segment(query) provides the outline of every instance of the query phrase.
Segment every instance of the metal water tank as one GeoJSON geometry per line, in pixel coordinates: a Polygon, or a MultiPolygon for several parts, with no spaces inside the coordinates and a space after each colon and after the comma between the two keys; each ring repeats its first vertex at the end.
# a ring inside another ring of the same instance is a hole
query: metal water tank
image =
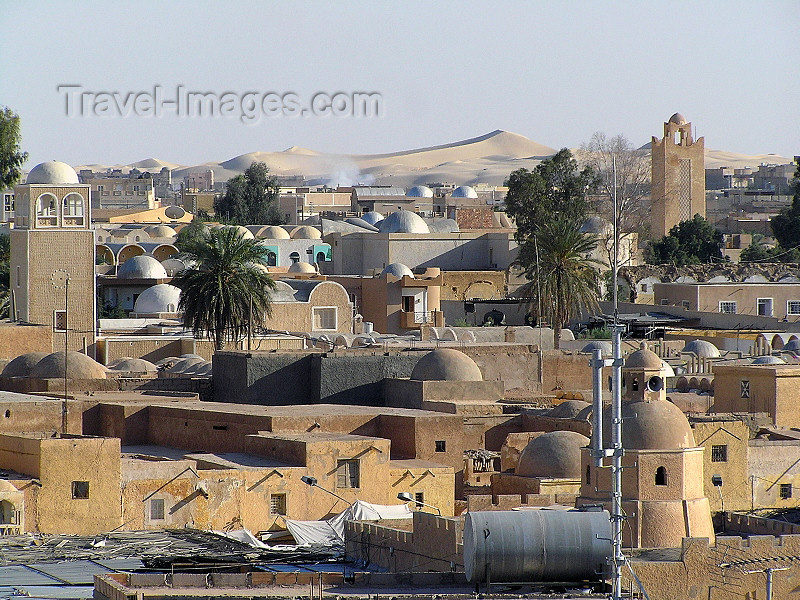
{"type": "Polygon", "coordinates": [[[603,510],[521,510],[517,511],[480,511],[467,513],[464,528],[464,561],[466,578],[471,582],[526,582],[599,580],[608,568],[607,561],[612,555],[611,524],[608,512],[603,510]]]}

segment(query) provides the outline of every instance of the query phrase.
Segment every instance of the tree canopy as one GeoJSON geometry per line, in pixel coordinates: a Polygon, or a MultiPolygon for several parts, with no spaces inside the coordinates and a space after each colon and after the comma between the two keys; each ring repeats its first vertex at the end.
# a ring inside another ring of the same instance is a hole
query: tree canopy
{"type": "Polygon", "coordinates": [[[672,227],[668,235],[659,240],[649,244],[645,253],[646,262],[652,264],[673,264],[679,266],[691,264],[707,263],[724,260],[721,250],[723,243],[722,233],[709,224],[701,215],[697,214],[692,219],[684,221],[672,227]]]}
{"type": "Polygon", "coordinates": [[[278,205],[279,189],[277,183],[277,179],[269,174],[269,169],[264,162],[253,162],[244,172],[230,179],[227,184],[227,190],[224,196],[215,200],[214,206],[217,217],[238,225],[269,224],[282,224],[284,221],[278,205]]]}
{"type": "Polygon", "coordinates": [[[780,214],[771,219],[771,228],[781,250],[788,250],[800,247],[800,160],[797,164],[793,186],[794,196],[791,206],[782,210],[780,214]]]}
{"type": "Polygon", "coordinates": [[[568,148],[563,148],[553,156],[544,160],[532,170],[519,169],[512,172],[506,182],[508,189],[505,202],[507,213],[515,219],[517,227],[516,238],[521,245],[538,231],[542,225],[558,216],[578,225],[586,218],[588,206],[587,194],[596,191],[600,181],[597,175],[591,167],[580,168],[568,148]]]}
{"type": "Polygon", "coordinates": [[[21,151],[20,144],[21,136],[19,115],[7,107],[3,107],[0,111],[0,189],[11,188],[22,178],[22,166],[28,157],[28,153],[21,151]]]}
{"type": "Polygon", "coordinates": [[[270,291],[277,286],[265,269],[269,249],[252,239],[246,239],[234,228],[226,227],[212,230],[205,230],[200,237],[188,242],[180,256],[187,259],[191,266],[179,272],[171,283],[181,289],[179,309],[184,314],[184,323],[191,327],[196,337],[209,336],[213,341],[217,350],[223,349],[227,341],[239,339],[244,336],[250,323],[261,324],[271,313],[270,291]]]}

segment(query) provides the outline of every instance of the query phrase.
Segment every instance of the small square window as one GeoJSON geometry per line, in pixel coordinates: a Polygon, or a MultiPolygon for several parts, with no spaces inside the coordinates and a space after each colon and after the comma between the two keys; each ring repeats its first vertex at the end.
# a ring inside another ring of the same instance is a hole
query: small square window
{"type": "Polygon", "coordinates": [[[780,499],[788,499],[792,498],[792,486],[789,482],[789,484],[780,484],[780,499]]]}
{"type": "Polygon", "coordinates": [[[165,520],[165,503],[164,499],[151,499],[150,504],[150,520],[165,520]]]}
{"type": "Polygon", "coordinates": [[[435,443],[435,452],[446,452],[446,441],[444,440],[436,440],[435,443]]]}
{"type": "Polygon", "coordinates": [[[286,515],[286,494],[270,494],[270,514],[279,515],[286,515]]]}
{"type": "Polygon", "coordinates": [[[712,445],[711,450],[711,462],[727,462],[727,445],[712,445]]]}
{"type": "Polygon", "coordinates": [[[72,499],[89,499],[89,481],[72,481],[72,499]]]}
{"type": "Polygon", "coordinates": [[[682,300],[681,303],[682,308],[686,309],[687,311],[690,307],[690,302],[687,300],[682,300]]]}
{"type": "Polygon", "coordinates": [[[792,315],[800,315],[800,300],[791,300],[787,302],[787,314],[792,315]]]}
{"type": "Polygon", "coordinates": [[[415,503],[417,508],[422,508],[424,505],[424,492],[416,492],[414,496],[415,498],[415,503]]]}
{"type": "Polygon", "coordinates": [[[737,310],[737,301],[719,301],[719,312],[725,314],[736,314],[737,310]]]}

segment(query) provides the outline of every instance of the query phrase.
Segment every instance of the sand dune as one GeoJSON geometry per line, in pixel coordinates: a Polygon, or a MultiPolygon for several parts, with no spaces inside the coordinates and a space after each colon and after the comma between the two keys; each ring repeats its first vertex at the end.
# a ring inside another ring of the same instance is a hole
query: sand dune
{"type": "MultiPolygon", "coordinates": [[[[160,170],[164,165],[173,168],[173,178],[179,179],[193,171],[213,169],[216,181],[223,181],[245,170],[254,161],[265,162],[275,175],[304,175],[312,185],[386,184],[406,187],[433,182],[502,185],[510,172],[519,168],[533,168],[541,159],[554,154],[556,150],[515,133],[497,130],[485,135],[451,143],[390,153],[366,155],[321,153],[307,148],[293,146],[281,152],[249,152],[218,163],[210,162],[201,165],[185,166],[153,158],[122,166],[84,165],[75,168],[91,168],[96,171],[111,168],[160,170]]],[[[730,166],[738,168],[748,166],[756,168],[761,163],[782,164],[790,163],[791,159],[772,154],[748,155],[708,149],[706,153],[706,167],[730,166]]]]}

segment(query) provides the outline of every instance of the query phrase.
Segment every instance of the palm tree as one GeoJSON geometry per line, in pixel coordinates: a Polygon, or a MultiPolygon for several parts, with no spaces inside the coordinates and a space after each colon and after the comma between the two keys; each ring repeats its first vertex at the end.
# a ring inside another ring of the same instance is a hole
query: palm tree
{"type": "Polygon", "coordinates": [[[519,294],[528,305],[530,312],[539,318],[547,317],[554,329],[554,343],[557,350],[560,346],[560,331],[570,319],[585,310],[596,310],[599,306],[599,274],[598,267],[604,263],[590,256],[598,244],[597,236],[581,233],[578,226],[570,219],[558,218],[540,226],[532,237],[521,246],[518,261],[525,269],[529,282],[520,287],[519,294]]]}
{"type": "Polygon", "coordinates": [[[182,290],[179,307],[184,316],[184,323],[191,326],[196,337],[209,336],[214,342],[216,350],[222,350],[227,341],[241,338],[246,333],[249,321],[262,322],[265,317],[271,315],[270,291],[277,287],[274,281],[268,274],[265,267],[269,250],[252,239],[245,239],[233,226],[205,231],[197,238],[187,243],[181,255],[191,265],[177,274],[171,282],[182,290]]]}

